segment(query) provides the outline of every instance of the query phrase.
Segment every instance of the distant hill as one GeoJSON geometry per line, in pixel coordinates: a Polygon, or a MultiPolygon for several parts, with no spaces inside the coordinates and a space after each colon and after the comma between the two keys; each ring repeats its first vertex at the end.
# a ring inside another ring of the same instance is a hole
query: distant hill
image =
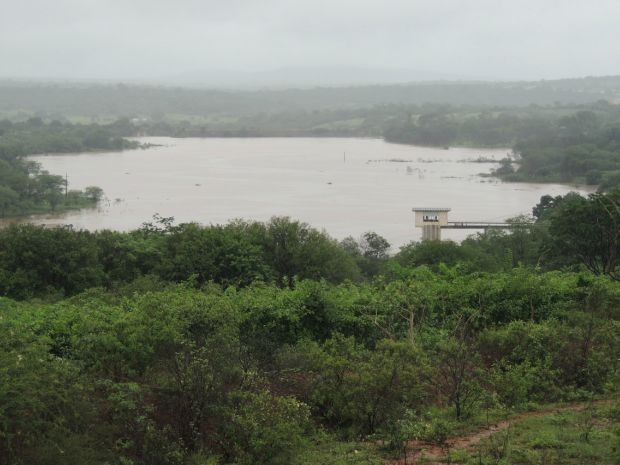
{"type": "Polygon", "coordinates": [[[369,85],[381,85],[412,82],[470,80],[471,76],[448,74],[424,70],[349,66],[324,66],[320,67],[290,67],[254,72],[226,70],[201,70],[172,76],[159,80],[158,84],[177,85],[203,88],[256,90],[263,89],[310,88],[319,86],[324,87],[339,87],[369,85]]]}
{"type": "Polygon", "coordinates": [[[137,85],[57,82],[53,83],[0,81],[0,116],[17,118],[35,114],[47,117],[73,116],[96,117],[144,116],[149,117],[173,114],[207,117],[218,116],[238,116],[290,112],[365,108],[388,104],[411,105],[429,103],[484,106],[519,106],[565,104],[583,104],[603,100],[617,103],[620,99],[620,76],[611,76],[545,81],[497,82],[461,81],[421,82],[402,84],[336,87],[293,88],[277,90],[218,90],[201,88],[137,85]]]}

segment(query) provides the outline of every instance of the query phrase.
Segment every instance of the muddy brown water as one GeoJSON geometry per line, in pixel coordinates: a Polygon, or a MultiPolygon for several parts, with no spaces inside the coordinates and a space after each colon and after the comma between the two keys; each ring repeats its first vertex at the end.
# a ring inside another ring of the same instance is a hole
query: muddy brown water
{"type": "MultiPolygon", "coordinates": [[[[40,224],[72,224],[75,228],[129,230],[138,227],[157,213],[163,216],[174,216],[177,222],[196,221],[205,224],[223,223],[235,218],[265,221],[274,215],[287,215],[306,222],[340,239],[350,235],[357,237],[372,229],[387,238],[395,247],[420,238],[420,232],[413,228],[413,206],[451,207],[450,221],[501,221],[520,214],[528,214],[543,194],[559,195],[574,190],[586,192],[584,188],[555,184],[505,183],[493,178],[482,178],[478,173],[489,173],[498,164],[467,162],[480,157],[502,159],[509,149],[433,148],[392,144],[376,139],[328,138],[142,138],[137,140],[161,145],[150,149],[118,152],[38,156],[30,157],[52,173],[67,175],[70,189],[96,185],[104,189],[107,198],[97,208],[52,215],[31,217],[26,220],[40,224]]],[[[451,230],[442,232],[445,238],[460,240],[476,231],[451,230]]]]}

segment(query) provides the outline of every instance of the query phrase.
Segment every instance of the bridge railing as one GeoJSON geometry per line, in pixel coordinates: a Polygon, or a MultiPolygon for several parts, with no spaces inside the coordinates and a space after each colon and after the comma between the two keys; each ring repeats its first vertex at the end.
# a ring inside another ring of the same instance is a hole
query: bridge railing
{"type": "Polygon", "coordinates": [[[441,228],[461,229],[475,229],[498,228],[507,229],[523,227],[531,227],[533,223],[517,223],[495,222],[471,221],[464,221],[460,222],[456,221],[452,221],[445,225],[441,226],[441,228]]]}

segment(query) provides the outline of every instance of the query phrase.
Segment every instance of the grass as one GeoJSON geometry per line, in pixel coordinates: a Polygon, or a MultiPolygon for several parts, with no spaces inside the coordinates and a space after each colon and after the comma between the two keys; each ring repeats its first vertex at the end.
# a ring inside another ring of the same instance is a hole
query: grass
{"type": "Polygon", "coordinates": [[[509,420],[527,412],[550,409],[566,405],[561,403],[553,404],[547,404],[543,406],[533,403],[510,409],[504,408],[493,407],[486,409],[478,407],[469,412],[460,422],[456,420],[453,408],[448,407],[440,408],[434,408],[429,411],[430,421],[434,419],[440,419],[450,424],[452,427],[451,435],[459,436],[475,432],[488,427],[504,420],[509,420]]]}
{"type": "Polygon", "coordinates": [[[546,416],[532,417],[516,423],[511,427],[484,440],[472,451],[454,451],[451,455],[453,463],[463,463],[469,465],[485,465],[489,464],[520,465],[620,465],[620,418],[615,414],[609,414],[610,407],[598,406],[587,408],[582,411],[566,411],[546,416]]]}
{"type": "Polygon", "coordinates": [[[366,443],[350,442],[340,442],[326,434],[319,434],[317,438],[313,438],[311,443],[290,465],[385,465],[385,460],[379,453],[374,445],[366,443]]]}

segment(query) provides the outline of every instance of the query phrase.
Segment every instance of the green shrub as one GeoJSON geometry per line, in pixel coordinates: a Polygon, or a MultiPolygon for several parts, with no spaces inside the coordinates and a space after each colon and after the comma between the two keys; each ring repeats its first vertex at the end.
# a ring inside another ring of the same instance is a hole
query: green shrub
{"type": "Polygon", "coordinates": [[[291,397],[277,397],[265,391],[255,393],[248,393],[238,392],[233,395],[236,406],[228,424],[222,426],[226,433],[227,448],[238,464],[243,465],[263,464],[268,465],[288,465],[306,442],[306,438],[311,430],[308,407],[304,404],[291,397]]]}

